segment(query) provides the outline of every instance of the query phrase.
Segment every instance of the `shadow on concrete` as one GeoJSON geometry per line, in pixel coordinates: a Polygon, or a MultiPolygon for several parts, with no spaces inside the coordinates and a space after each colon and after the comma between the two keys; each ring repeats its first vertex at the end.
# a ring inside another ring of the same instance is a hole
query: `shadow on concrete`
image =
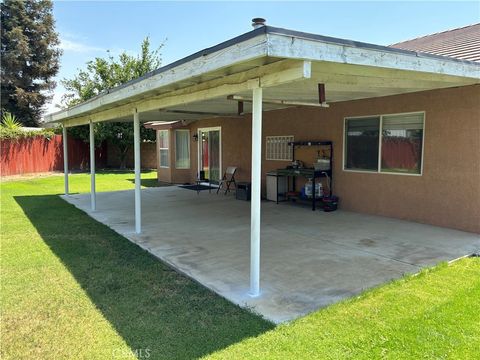
{"type": "Polygon", "coordinates": [[[256,336],[274,327],[274,325],[222,298],[188,278],[176,272],[148,253],[55,195],[39,196],[16,196],[15,199],[50,249],[59,257],[99,310],[132,349],[150,349],[152,359],[186,359],[197,358],[224,348],[243,339],[256,336]]]}
{"type": "MultiPolygon", "coordinates": [[[[172,186],[172,184],[160,182],[159,183],[157,179],[141,179],[141,185],[144,187],[157,187],[172,186]]],[[[127,179],[133,183],[135,183],[135,179],[133,178],[131,179],[127,179]]]]}
{"type": "MultiPolygon", "coordinates": [[[[141,179],[141,186],[146,187],[162,187],[173,186],[173,184],[162,182],[160,182],[156,179],[141,179]]],[[[135,179],[133,178],[127,180],[131,182],[134,184],[135,183],[135,179]]]]}

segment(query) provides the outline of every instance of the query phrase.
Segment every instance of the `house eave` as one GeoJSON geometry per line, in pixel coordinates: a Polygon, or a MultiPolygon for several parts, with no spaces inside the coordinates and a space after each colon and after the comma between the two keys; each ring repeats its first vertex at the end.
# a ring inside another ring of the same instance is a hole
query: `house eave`
{"type": "Polygon", "coordinates": [[[90,100],[65,110],[45,116],[45,122],[64,122],[82,118],[75,124],[86,123],[84,117],[130,103],[134,109],[136,101],[168,93],[205,82],[214,78],[220,79],[236,72],[241,72],[243,66],[248,69],[247,64],[260,67],[267,63],[286,59],[302,61],[324,62],[425,73],[441,78],[458,79],[458,86],[480,82],[480,63],[427,54],[377,45],[265,26],[189,56],[146,75],[101,94],[90,100]]]}

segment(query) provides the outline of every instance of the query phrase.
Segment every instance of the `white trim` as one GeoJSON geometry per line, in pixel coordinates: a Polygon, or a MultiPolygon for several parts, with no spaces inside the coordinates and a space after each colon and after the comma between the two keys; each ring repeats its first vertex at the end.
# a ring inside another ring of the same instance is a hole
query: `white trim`
{"type": "Polygon", "coordinates": [[[423,175],[424,163],[424,159],[425,141],[426,123],[426,113],[427,112],[423,111],[423,124],[422,143],[422,148],[421,161],[420,174],[417,175],[423,175]]]}
{"type": "MultiPolygon", "coordinates": [[[[220,181],[223,175],[223,171],[222,164],[223,166],[222,151],[222,130],[221,126],[217,126],[215,127],[209,127],[197,128],[198,143],[197,146],[197,176],[198,176],[200,172],[201,162],[202,161],[201,156],[201,132],[218,131],[219,131],[219,177],[220,177],[219,181],[220,181]]],[[[209,185],[213,186],[216,184],[211,184],[209,185]]]]}
{"type": "Polygon", "coordinates": [[[357,173],[380,174],[395,175],[418,176],[423,176],[424,158],[425,139],[426,117],[426,111],[422,111],[418,111],[398,113],[379,114],[373,115],[352,116],[344,117],[343,122],[343,142],[342,171],[347,172],[357,173]],[[381,171],[381,156],[383,121],[383,117],[387,116],[398,115],[409,115],[412,114],[423,114],[422,144],[421,156],[420,173],[411,173],[397,172],[381,171]],[[346,120],[352,120],[366,118],[374,118],[378,117],[380,121],[379,124],[379,146],[378,161],[377,170],[370,170],[362,169],[364,170],[348,169],[345,167],[346,163],[346,120]]]}
{"type": "Polygon", "coordinates": [[[190,134],[190,130],[188,129],[175,129],[174,134],[174,139],[175,159],[175,169],[183,170],[192,168],[191,167],[191,153],[190,155],[191,150],[190,141],[191,143],[190,134]],[[188,143],[187,141],[188,147],[188,152],[187,152],[189,157],[188,160],[188,167],[178,167],[177,164],[177,156],[176,151],[177,153],[177,140],[176,133],[179,132],[188,132],[188,143]]]}
{"type": "Polygon", "coordinates": [[[378,146],[378,156],[377,169],[380,173],[381,172],[382,154],[382,140],[383,122],[383,118],[381,115],[379,118],[379,127],[378,146]]]}
{"type": "Polygon", "coordinates": [[[404,112],[396,113],[386,113],[374,114],[358,116],[347,116],[343,118],[346,119],[357,119],[364,118],[379,117],[384,116],[403,115],[418,114],[423,113],[425,116],[426,111],[425,110],[421,110],[419,111],[404,112]]]}
{"type": "Polygon", "coordinates": [[[160,129],[162,130],[157,130],[157,143],[159,144],[158,151],[158,167],[161,168],[170,168],[170,137],[170,131],[167,129],[160,129]],[[168,147],[160,147],[160,140],[159,142],[160,136],[160,132],[166,132],[167,134],[167,143],[168,147]],[[161,150],[167,150],[167,164],[169,165],[163,166],[161,164],[161,150]]]}

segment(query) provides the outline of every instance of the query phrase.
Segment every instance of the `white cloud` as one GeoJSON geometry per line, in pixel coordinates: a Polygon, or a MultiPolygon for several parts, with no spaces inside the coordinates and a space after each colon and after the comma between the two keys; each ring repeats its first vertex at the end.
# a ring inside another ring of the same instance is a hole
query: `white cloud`
{"type": "Polygon", "coordinates": [[[105,49],[99,47],[93,46],[88,45],[77,41],[71,40],[65,38],[61,38],[60,41],[60,48],[67,52],[67,51],[79,53],[87,53],[94,52],[105,51],[105,49]]]}

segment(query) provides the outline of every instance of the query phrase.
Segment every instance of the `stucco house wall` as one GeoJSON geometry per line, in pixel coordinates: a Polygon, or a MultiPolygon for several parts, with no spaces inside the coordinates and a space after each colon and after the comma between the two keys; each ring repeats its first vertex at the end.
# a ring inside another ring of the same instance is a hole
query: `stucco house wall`
{"type": "MultiPolygon", "coordinates": [[[[340,197],[340,208],[347,210],[398,218],[480,233],[480,86],[475,85],[361,100],[333,103],[330,108],[294,108],[265,112],[263,118],[263,145],[262,174],[264,183],[266,172],[287,166],[288,162],[265,160],[265,136],[294,135],[295,141],[310,140],[332,140],[334,145],[334,193],[340,197]],[[344,117],[351,117],[412,112],[425,111],[423,174],[418,176],[377,173],[350,172],[343,170],[343,147],[344,117]]],[[[222,146],[222,170],[229,166],[239,167],[237,179],[250,181],[251,143],[251,115],[241,117],[208,119],[195,122],[189,126],[191,137],[199,127],[221,126],[222,146]]],[[[198,164],[197,143],[191,139],[191,167],[188,173],[171,168],[171,182],[192,182],[196,177],[198,164]],[[174,181],[176,172],[182,181],[174,181]]],[[[310,163],[315,155],[299,152],[297,158],[310,163]]],[[[174,160],[174,146],[170,146],[170,153],[174,160]]]]}

